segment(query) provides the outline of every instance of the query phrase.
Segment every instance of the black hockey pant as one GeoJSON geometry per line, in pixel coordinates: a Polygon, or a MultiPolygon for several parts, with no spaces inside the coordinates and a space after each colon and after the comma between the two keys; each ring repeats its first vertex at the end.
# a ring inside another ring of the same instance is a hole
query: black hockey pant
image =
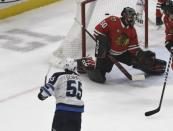
{"type": "MultiPolygon", "coordinates": [[[[110,72],[112,70],[113,64],[110,59],[106,57],[107,58],[97,58],[96,65],[96,69],[102,70],[101,71],[104,75],[106,72],[110,72]]],[[[116,60],[130,66],[132,65],[132,61],[131,54],[128,52],[126,52],[122,54],[117,56],[113,56],[116,60]]]]}
{"type": "MultiPolygon", "coordinates": [[[[96,69],[92,71],[89,71],[87,72],[90,79],[96,82],[103,83],[106,81],[106,77],[105,76],[106,72],[110,72],[111,71],[114,64],[112,62],[108,57],[104,58],[97,58],[96,65],[96,69]]],[[[129,52],[126,52],[121,55],[117,56],[113,56],[114,58],[120,62],[121,62],[130,66],[132,64],[132,60],[131,56],[129,52]]]]}
{"type": "Polygon", "coordinates": [[[72,112],[62,111],[56,111],[54,117],[52,127],[52,131],[80,131],[81,129],[81,113],[72,112]]]}

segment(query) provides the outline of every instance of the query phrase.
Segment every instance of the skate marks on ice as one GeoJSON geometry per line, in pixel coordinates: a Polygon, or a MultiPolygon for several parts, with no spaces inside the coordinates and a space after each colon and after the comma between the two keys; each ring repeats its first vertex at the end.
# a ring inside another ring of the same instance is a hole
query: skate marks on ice
{"type": "Polygon", "coordinates": [[[4,103],[5,102],[16,98],[22,96],[33,92],[40,88],[41,87],[36,87],[38,88],[32,88],[18,93],[11,95],[7,97],[3,98],[0,99],[0,103],[4,103]]]}

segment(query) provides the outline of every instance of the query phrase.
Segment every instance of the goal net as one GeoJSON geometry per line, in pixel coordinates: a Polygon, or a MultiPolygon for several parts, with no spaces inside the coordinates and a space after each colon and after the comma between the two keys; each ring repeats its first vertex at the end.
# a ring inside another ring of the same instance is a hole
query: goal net
{"type": "MultiPolygon", "coordinates": [[[[65,57],[80,58],[83,56],[94,56],[94,52],[95,44],[94,40],[90,37],[88,35],[82,28],[84,26],[92,35],[96,25],[102,21],[102,20],[110,15],[121,16],[121,13],[124,7],[131,7],[135,9],[136,7],[136,0],[76,0],[77,7],[76,14],[73,25],[72,26],[67,35],[61,44],[61,46],[53,52],[53,57],[51,61],[54,65],[62,67],[61,66],[62,62],[63,63],[62,59],[67,58],[65,57]]],[[[139,36],[139,40],[140,42],[144,42],[144,33],[141,34],[143,35],[139,36]]]]}

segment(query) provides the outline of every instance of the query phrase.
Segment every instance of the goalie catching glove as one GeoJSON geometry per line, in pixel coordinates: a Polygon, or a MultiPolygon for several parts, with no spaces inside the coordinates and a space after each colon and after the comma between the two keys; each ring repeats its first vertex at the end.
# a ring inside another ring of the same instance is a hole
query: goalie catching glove
{"type": "Polygon", "coordinates": [[[87,70],[94,70],[95,68],[95,64],[96,66],[94,59],[93,61],[92,57],[84,57],[80,59],[75,60],[77,61],[77,69],[79,73],[86,73],[87,70]]]}

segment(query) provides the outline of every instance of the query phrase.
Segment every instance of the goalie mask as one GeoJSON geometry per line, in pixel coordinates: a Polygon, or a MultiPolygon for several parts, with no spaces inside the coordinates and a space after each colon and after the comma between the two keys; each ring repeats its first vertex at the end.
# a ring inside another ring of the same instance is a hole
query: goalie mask
{"type": "Polygon", "coordinates": [[[127,26],[134,26],[136,18],[136,13],[134,9],[129,7],[125,7],[121,13],[121,17],[122,15],[121,19],[124,25],[127,26]]]}
{"type": "Polygon", "coordinates": [[[77,62],[75,62],[75,60],[71,58],[66,58],[64,66],[64,70],[68,70],[71,71],[76,72],[77,66],[77,62]]]}

